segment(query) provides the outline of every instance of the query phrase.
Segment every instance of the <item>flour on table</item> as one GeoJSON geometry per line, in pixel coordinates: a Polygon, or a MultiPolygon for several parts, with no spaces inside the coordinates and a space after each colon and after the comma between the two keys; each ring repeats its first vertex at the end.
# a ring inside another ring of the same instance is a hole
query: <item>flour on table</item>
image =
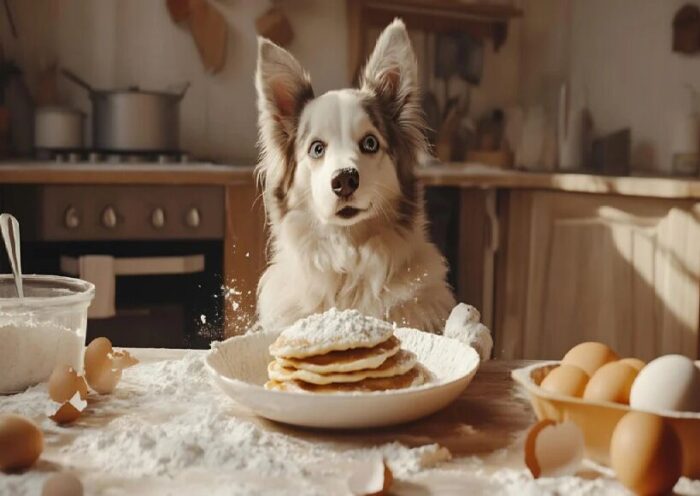
{"type": "MultiPolygon", "coordinates": [[[[192,487],[211,486],[210,494],[258,494],[269,487],[272,494],[343,494],[347,461],[365,457],[370,453],[382,453],[397,478],[402,478],[450,458],[449,451],[435,444],[412,448],[394,442],[369,448],[346,442],[339,444],[321,440],[312,442],[283,433],[263,429],[256,423],[233,416],[237,406],[210,382],[201,353],[191,352],[182,359],[141,365],[125,370],[122,382],[111,396],[95,396],[81,418],[73,426],[59,427],[43,415],[49,404],[45,383],[19,394],[0,398],[0,412],[15,412],[35,418],[44,432],[49,447],[59,439],[74,438],[48,460],[64,467],[79,470],[88,494],[129,494],[116,488],[137,488],[139,494],[149,493],[147,487],[155,485],[151,493],[185,494],[188,482],[197,481],[192,487]],[[90,417],[114,418],[101,427],[92,427],[90,417]],[[104,480],[110,481],[109,491],[104,485],[104,480]]],[[[0,494],[36,495],[49,472],[40,465],[24,474],[0,477],[0,494]]]]}

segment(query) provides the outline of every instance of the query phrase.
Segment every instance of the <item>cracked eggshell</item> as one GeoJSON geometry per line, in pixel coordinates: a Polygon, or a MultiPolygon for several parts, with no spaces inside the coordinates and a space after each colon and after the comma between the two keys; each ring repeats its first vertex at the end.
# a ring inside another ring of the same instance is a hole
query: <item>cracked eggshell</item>
{"type": "Polygon", "coordinates": [[[12,414],[0,414],[0,470],[10,472],[25,469],[33,465],[42,453],[44,445],[43,433],[34,422],[23,416],[12,414]]]}
{"type": "Polygon", "coordinates": [[[121,350],[117,351],[113,350],[112,344],[107,338],[101,337],[93,340],[86,349],[85,354],[85,375],[87,382],[94,391],[101,394],[109,394],[115,389],[122,375],[122,370],[138,363],[138,360],[130,355],[127,351],[121,350]]]}
{"type": "Polygon", "coordinates": [[[76,372],[72,367],[65,365],[57,365],[51,375],[48,381],[48,393],[52,400],[58,403],[64,403],[68,401],[78,392],[84,401],[87,397],[88,391],[85,379],[76,372]]]}
{"type": "Polygon", "coordinates": [[[387,494],[393,482],[393,474],[389,468],[383,460],[381,456],[376,456],[354,463],[353,471],[348,481],[348,485],[352,494],[358,496],[381,496],[387,494]]]}
{"type": "Polygon", "coordinates": [[[84,358],[84,363],[86,379],[90,383],[92,375],[102,368],[106,362],[110,361],[110,355],[113,351],[112,343],[106,337],[99,337],[92,340],[86,348],[84,358]]]}
{"type": "Polygon", "coordinates": [[[113,392],[120,380],[122,375],[122,370],[118,369],[112,368],[110,363],[105,363],[101,369],[91,375],[91,379],[89,381],[90,387],[96,392],[100,394],[109,394],[113,392]]]}
{"type": "Polygon", "coordinates": [[[87,406],[87,402],[81,398],[80,392],[76,392],[74,396],[70,400],[63,403],[53,414],[49,415],[49,418],[58,424],[66,424],[74,422],[82,413],[87,406]]]}
{"type": "Polygon", "coordinates": [[[124,350],[112,351],[112,359],[114,368],[125,369],[135,365],[139,363],[139,360],[132,356],[128,351],[124,350]]]}
{"type": "Polygon", "coordinates": [[[573,422],[567,421],[559,424],[550,419],[544,419],[533,426],[528,433],[524,447],[525,464],[530,470],[534,478],[545,477],[555,477],[576,474],[583,460],[585,443],[583,434],[579,427],[573,422]]]}

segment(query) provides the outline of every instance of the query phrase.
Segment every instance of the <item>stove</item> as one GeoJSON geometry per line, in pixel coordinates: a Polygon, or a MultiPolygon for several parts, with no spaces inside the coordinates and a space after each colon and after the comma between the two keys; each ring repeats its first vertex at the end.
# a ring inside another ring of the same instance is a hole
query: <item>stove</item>
{"type": "Polygon", "coordinates": [[[35,152],[35,159],[42,161],[48,161],[56,163],[85,164],[130,164],[137,163],[166,164],[173,165],[190,163],[190,155],[183,151],[172,150],[150,151],[114,151],[94,149],[64,149],[58,150],[40,149],[35,152]]]}
{"type": "MultiPolygon", "coordinates": [[[[219,185],[91,184],[2,184],[0,188],[0,210],[13,214],[21,223],[25,273],[65,274],[87,280],[96,284],[96,296],[89,310],[88,340],[97,336],[108,336],[116,346],[157,347],[207,347],[211,340],[223,338],[223,276],[225,209],[225,188],[219,185]]],[[[167,168],[189,161],[187,154],[102,154],[96,151],[76,150],[56,152],[47,159],[53,164],[84,168],[103,167],[116,169],[148,167],[167,168]]]]}

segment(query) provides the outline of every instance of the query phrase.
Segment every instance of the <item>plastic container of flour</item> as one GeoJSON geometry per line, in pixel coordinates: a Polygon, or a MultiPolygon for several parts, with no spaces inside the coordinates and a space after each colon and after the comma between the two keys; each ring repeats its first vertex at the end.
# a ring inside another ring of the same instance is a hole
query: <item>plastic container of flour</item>
{"type": "Polygon", "coordinates": [[[57,364],[66,364],[82,372],[87,322],[87,310],[94,296],[94,284],[85,281],[66,277],[46,275],[29,275],[23,276],[25,298],[18,298],[12,275],[0,275],[0,394],[11,394],[48,379],[57,364]]]}

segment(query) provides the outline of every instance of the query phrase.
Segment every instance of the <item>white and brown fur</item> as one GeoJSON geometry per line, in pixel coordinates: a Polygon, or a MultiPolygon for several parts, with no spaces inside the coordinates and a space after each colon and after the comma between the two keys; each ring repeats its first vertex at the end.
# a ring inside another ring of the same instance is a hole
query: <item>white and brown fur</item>
{"type": "Polygon", "coordinates": [[[258,98],[261,159],[258,169],[271,236],[270,263],[258,286],[258,312],[261,325],[267,330],[283,328],[300,318],[335,307],[360,309],[363,313],[432,332],[442,331],[455,301],[446,279],[446,263],[435,246],[427,240],[423,202],[413,172],[420,155],[427,152],[417,75],[417,63],[404,24],[396,19],[380,36],[364,70],[359,88],[334,91],[315,97],[309,76],[290,53],[265,39],[260,39],[256,83],[258,98]],[[359,188],[348,198],[339,198],[331,189],[331,179],[339,169],[354,168],[359,174],[359,188]],[[370,133],[379,140],[379,152],[363,153],[358,143],[370,133]],[[309,148],[318,139],[326,145],[322,158],[309,157],[309,148]],[[346,207],[356,214],[347,219],[339,214],[346,207]]]}

